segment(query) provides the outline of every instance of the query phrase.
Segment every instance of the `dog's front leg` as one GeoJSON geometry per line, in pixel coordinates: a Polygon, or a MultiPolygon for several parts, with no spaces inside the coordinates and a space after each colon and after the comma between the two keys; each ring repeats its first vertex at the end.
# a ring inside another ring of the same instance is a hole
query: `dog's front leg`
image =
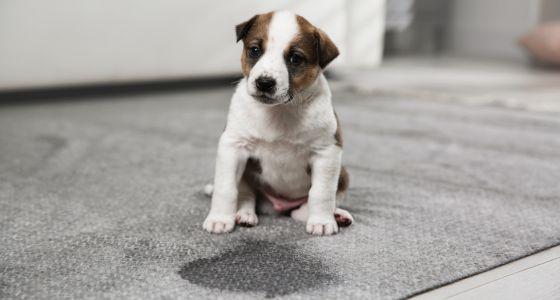
{"type": "Polygon", "coordinates": [[[309,207],[309,213],[306,228],[307,232],[316,235],[330,235],[338,232],[338,227],[334,215],[336,204],[336,197],[337,185],[340,172],[341,164],[342,149],[335,144],[317,152],[311,159],[312,173],[312,185],[310,190],[308,203],[309,207]]]}
{"type": "Polygon", "coordinates": [[[237,209],[238,185],[244,170],[247,159],[247,151],[243,148],[224,132],[221,137],[219,142],[216,162],[214,182],[214,189],[211,204],[211,208],[209,213],[203,224],[203,228],[208,231],[214,233],[223,233],[231,231],[234,227],[235,221],[235,216],[237,209]]]}

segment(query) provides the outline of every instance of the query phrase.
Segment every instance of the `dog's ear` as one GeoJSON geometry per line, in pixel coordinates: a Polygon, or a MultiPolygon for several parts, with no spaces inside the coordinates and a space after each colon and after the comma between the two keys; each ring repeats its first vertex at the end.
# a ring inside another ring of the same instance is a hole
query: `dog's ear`
{"type": "Polygon", "coordinates": [[[239,24],[236,27],[236,41],[238,42],[246,36],[249,31],[251,27],[255,22],[259,15],[255,15],[250,19],[249,20],[239,24]]]}
{"type": "Polygon", "coordinates": [[[339,55],[339,50],[326,33],[316,27],[315,35],[317,42],[318,64],[323,69],[332,61],[339,55]]]}

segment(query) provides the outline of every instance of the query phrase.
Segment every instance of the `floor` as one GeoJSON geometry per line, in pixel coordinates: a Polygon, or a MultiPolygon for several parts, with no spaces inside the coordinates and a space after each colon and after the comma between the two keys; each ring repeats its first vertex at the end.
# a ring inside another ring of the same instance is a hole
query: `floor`
{"type": "Polygon", "coordinates": [[[452,299],[456,300],[465,299],[541,299],[560,299],[560,247],[553,247],[553,248],[545,250],[502,266],[422,294],[412,298],[417,300],[438,299],[452,299]]]}
{"type": "Polygon", "coordinates": [[[314,237],[305,233],[302,224],[285,217],[262,216],[256,228],[236,228],[230,235],[210,235],[200,228],[210,204],[201,189],[211,180],[217,140],[223,129],[231,87],[135,95],[125,95],[17,103],[0,106],[0,298],[32,298],[181,299],[187,297],[199,299],[259,299],[263,298],[304,299],[346,298],[359,299],[431,298],[558,298],[558,246],[560,242],[560,134],[560,76],[555,72],[533,70],[525,66],[451,58],[409,59],[389,60],[378,71],[343,70],[332,77],[334,103],[342,123],[345,141],[344,162],[351,174],[350,189],[344,207],[353,212],[356,222],[333,237],[314,237]]]}
{"type": "MultiPolygon", "coordinates": [[[[363,93],[413,95],[428,99],[437,99],[473,105],[487,105],[516,110],[535,111],[560,117],[560,70],[544,70],[534,69],[527,65],[500,61],[484,61],[452,57],[441,58],[407,58],[387,61],[381,69],[371,74],[370,72],[356,73],[354,69],[343,75],[351,81],[351,85],[346,81],[340,84],[363,93]],[[378,84],[370,85],[372,78],[378,84]]],[[[412,297],[419,300],[433,299],[560,299],[560,247],[553,247],[543,251],[490,270],[412,297]]]]}
{"type": "Polygon", "coordinates": [[[339,76],[346,79],[340,84],[350,86],[353,90],[365,93],[415,96],[416,99],[435,100],[457,102],[474,106],[478,105],[556,114],[560,114],[560,69],[538,69],[526,64],[518,62],[474,59],[451,57],[434,57],[422,58],[412,57],[410,58],[387,59],[381,68],[374,71],[366,70],[361,71],[354,69],[340,71],[339,76]]]}

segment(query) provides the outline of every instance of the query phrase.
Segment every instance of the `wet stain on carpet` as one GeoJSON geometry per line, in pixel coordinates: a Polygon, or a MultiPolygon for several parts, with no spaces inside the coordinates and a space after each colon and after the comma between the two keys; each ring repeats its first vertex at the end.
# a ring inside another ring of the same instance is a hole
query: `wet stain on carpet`
{"type": "Polygon", "coordinates": [[[265,293],[267,298],[291,294],[298,291],[315,289],[319,287],[336,283],[337,277],[333,274],[328,272],[328,268],[317,258],[297,250],[294,246],[281,245],[265,241],[248,240],[238,246],[213,257],[199,259],[188,263],[180,269],[179,275],[192,283],[209,288],[238,292],[265,293]]]}

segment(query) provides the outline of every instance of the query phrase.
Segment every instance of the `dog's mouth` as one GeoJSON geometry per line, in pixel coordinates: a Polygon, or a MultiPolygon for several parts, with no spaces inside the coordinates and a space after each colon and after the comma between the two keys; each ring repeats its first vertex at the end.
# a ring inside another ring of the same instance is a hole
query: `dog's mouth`
{"type": "Polygon", "coordinates": [[[273,97],[263,93],[261,93],[256,95],[252,95],[256,100],[264,104],[273,105],[287,104],[293,100],[293,96],[291,93],[287,93],[287,94],[280,97],[273,97]]]}
{"type": "Polygon", "coordinates": [[[273,104],[277,102],[278,101],[274,98],[265,94],[259,94],[257,95],[253,95],[254,98],[258,101],[262,103],[269,104],[273,104]]]}

